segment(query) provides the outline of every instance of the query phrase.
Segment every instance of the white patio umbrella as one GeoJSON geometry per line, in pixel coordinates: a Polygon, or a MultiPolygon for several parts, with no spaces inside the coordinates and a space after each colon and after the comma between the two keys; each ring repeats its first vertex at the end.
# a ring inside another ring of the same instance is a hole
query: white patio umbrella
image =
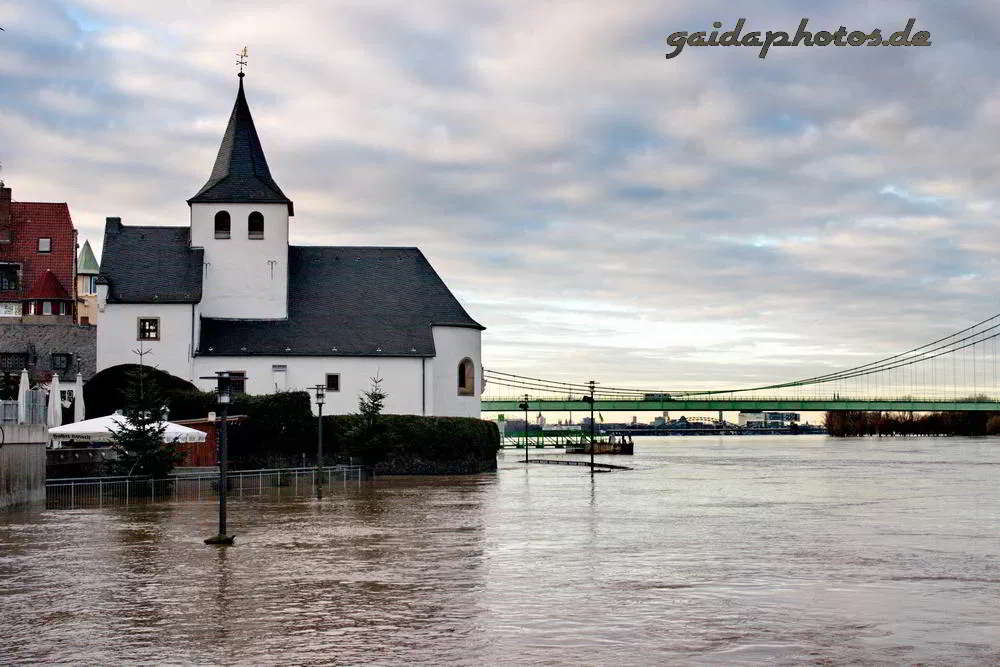
{"type": "Polygon", "coordinates": [[[18,423],[23,424],[28,422],[27,394],[30,382],[27,369],[23,369],[20,377],[18,393],[18,423]]]}
{"type": "Polygon", "coordinates": [[[59,385],[59,378],[57,373],[53,373],[52,379],[50,387],[47,419],[47,423],[50,427],[62,425],[62,410],[59,385]]]}
{"type": "MultiPolygon", "coordinates": [[[[84,440],[92,442],[106,442],[111,441],[114,429],[118,429],[129,423],[128,419],[120,414],[114,414],[50,428],[48,433],[53,440],[84,440]]],[[[207,434],[202,431],[170,422],[158,422],[165,427],[163,438],[164,442],[198,443],[205,442],[207,434]]]]}
{"type": "Polygon", "coordinates": [[[84,420],[85,416],[85,409],[83,387],[83,381],[82,374],[78,372],[74,390],[74,422],[80,422],[84,420]]]}

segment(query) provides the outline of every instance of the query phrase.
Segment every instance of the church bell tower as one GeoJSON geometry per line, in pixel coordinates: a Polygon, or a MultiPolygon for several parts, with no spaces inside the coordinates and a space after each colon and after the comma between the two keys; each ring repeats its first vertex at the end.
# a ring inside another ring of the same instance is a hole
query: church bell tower
{"type": "Polygon", "coordinates": [[[200,314],[205,317],[240,319],[285,319],[288,315],[288,250],[289,218],[294,214],[293,205],[271,176],[244,92],[244,73],[240,70],[237,97],[210,176],[204,186],[188,201],[191,211],[191,245],[204,248],[204,260],[200,314]]]}

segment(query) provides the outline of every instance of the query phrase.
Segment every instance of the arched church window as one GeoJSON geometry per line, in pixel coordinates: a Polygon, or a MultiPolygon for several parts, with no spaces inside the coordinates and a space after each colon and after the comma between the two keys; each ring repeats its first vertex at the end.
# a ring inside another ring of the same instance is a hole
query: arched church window
{"type": "Polygon", "coordinates": [[[214,222],[215,238],[218,239],[229,239],[231,235],[231,219],[228,211],[220,211],[215,214],[214,222]]]}
{"type": "Polygon", "coordinates": [[[264,217],[260,212],[254,211],[248,215],[248,239],[264,239],[264,217]]]}
{"type": "Polygon", "coordinates": [[[465,358],[458,364],[458,395],[468,396],[474,394],[475,388],[475,371],[474,364],[471,359],[465,358]]]}

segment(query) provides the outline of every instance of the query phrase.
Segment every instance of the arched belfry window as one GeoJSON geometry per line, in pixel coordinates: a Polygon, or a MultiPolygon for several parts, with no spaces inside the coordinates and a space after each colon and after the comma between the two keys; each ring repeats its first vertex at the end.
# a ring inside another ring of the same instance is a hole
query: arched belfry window
{"type": "Polygon", "coordinates": [[[475,369],[474,364],[471,359],[465,358],[458,364],[458,394],[463,396],[474,395],[475,387],[475,369]]]}
{"type": "Polygon", "coordinates": [[[260,212],[254,211],[248,215],[248,239],[264,239],[264,217],[260,212]]]}
{"type": "Polygon", "coordinates": [[[215,238],[218,239],[229,239],[231,235],[231,219],[228,211],[220,211],[215,214],[214,222],[215,238]]]}

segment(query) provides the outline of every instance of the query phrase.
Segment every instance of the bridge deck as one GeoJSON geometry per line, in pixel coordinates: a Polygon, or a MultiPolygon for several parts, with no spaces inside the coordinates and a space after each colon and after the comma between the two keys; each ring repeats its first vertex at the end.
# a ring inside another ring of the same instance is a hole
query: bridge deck
{"type": "MultiPolygon", "coordinates": [[[[1000,402],[979,400],[909,399],[896,400],[888,399],[787,399],[780,398],[764,399],[751,398],[734,399],[618,400],[597,398],[594,403],[594,410],[602,412],[627,411],[760,411],[797,411],[801,412],[842,410],[906,412],[1000,411],[1000,402]]],[[[582,400],[564,399],[532,398],[527,401],[530,411],[590,411],[590,404],[582,400]]],[[[523,399],[483,399],[481,403],[481,412],[508,412],[516,414],[524,411],[519,406],[523,399]]]]}

